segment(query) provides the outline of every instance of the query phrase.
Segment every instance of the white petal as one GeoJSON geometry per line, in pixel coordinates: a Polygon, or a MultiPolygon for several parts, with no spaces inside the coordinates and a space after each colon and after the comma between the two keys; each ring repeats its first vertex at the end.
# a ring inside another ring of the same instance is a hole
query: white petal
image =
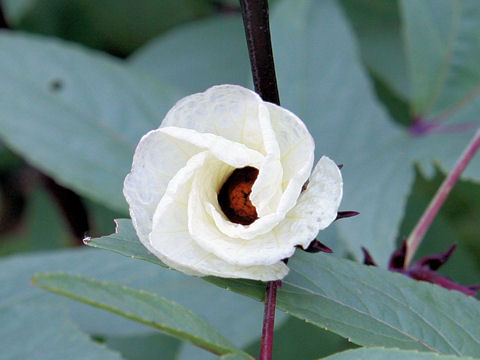
{"type": "Polygon", "coordinates": [[[282,184],[283,172],[282,165],[278,156],[269,154],[265,157],[265,161],[259,169],[259,173],[256,180],[252,186],[251,193],[249,198],[253,206],[255,206],[258,216],[263,217],[276,211],[282,195],[282,184]]]}
{"type": "MultiPolygon", "coordinates": [[[[188,195],[192,185],[192,178],[199,169],[203,170],[211,169],[211,162],[220,163],[225,167],[223,172],[229,171],[228,166],[213,158],[206,151],[193,157],[187,164],[169,183],[168,188],[155,213],[153,227],[150,237],[151,246],[159,253],[167,264],[181,271],[189,273],[194,272],[203,276],[208,275],[236,278],[245,278],[266,281],[281,279],[288,273],[288,269],[282,261],[270,266],[240,266],[228,263],[203,249],[193,240],[188,230],[187,207],[188,195]]],[[[215,176],[223,177],[221,169],[215,169],[215,176]]]]}
{"type": "Polygon", "coordinates": [[[221,229],[211,222],[209,218],[211,214],[209,211],[215,195],[201,186],[210,181],[212,172],[199,170],[195,178],[189,200],[189,227],[191,235],[201,247],[228,262],[245,266],[274,264],[283,259],[289,257],[294,253],[296,245],[307,246],[315,237],[319,231],[329,225],[335,219],[342,196],[342,180],[340,172],[336,164],[327,157],[322,157],[313,172],[307,190],[301,194],[297,204],[276,227],[265,233],[248,240],[231,237],[220,231],[221,229]]]}
{"type": "Polygon", "coordinates": [[[280,225],[278,231],[281,232],[289,232],[297,238],[297,244],[302,245],[305,249],[319,232],[328,226],[335,220],[342,197],[343,191],[343,182],[340,170],[336,164],[332,160],[325,156],[323,156],[316,165],[309,180],[307,188],[301,195],[296,206],[288,213],[285,219],[280,225]]]}
{"type": "Polygon", "coordinates": [[[229,237],[247,240],[251,240],[270,231],[284,218],[285,214],[278,213],[276,212],[265,216],[258,219],[249,225],[244,225],[231,222],[223,213],[217,202],[211,199],[205,203],[205,210],[213,219],[218,230],[229,237]]]}
{"type": "Polygon", "coordinates": [[[156,130],[154,130],[143,136],[137,147],[134,155],[132,169],[125,179],[123,192],[129,206],[131,218],[140,240],[147,249],[158,257],[161,257],[150,245],[148,238],[152,228],[152,219],[156,208],[167,187],[168,182],[177,172],[182,167],[186,164],[189,158],[200,150],[196,147],[187,143],[182,143],[156,130]]]}
{"type": "MultiPolygon", "coordinates": [[[[293,113],[274,104],[265,103],[270,113],[269,119],[275,135],[275,141],[279,144],[282,170],[282,194],[277,194],[266,203],[272,208],[264,208],[263,214],[259,209],[254,193],[256,189],[264,188],[261,177],[261,170],[252,190],[250,199],[255,207],[260,218],[249,226],[232,223],[222,215],[221,211],[218,206],[207,205],[207,211],[213,218],[220,231],[230,237],[241,238],[247,240],[271,231],[295,205],[302,189],[311,172],[314,158],[314,141],[303,122],[293,113]]],[[[266,170],[268,166],[275,167],[268,162],[269,158],[267,155],[264,173],[268,183],[269,173],[273,179],[278,174],[274,171],[266,170]]],[[[272,183],[276,181],[270,179],[272,183]]]]}
{"type": "Polygon", "coordinates": [[[259,119],[259,124],[266,154],[265,161],[259,169],[259,174],[252,188],[250,196],[250,200],[255,207],[259,217],[262,217],[275,211],[281,198],[283,173],[282,165],[280,161],[280,150],[279,145],[276,139],[276,135],[271,122],[270,115],[266,102],[265,105],[260,108],[262,115],[259,119]]]}
{"type": "Polygon", "coordinates": [[[257,151],[249,149],[249,148],[242,144],[234,142],[213,134],[205,133],[200,133],[194,130],[176,127],[163,127],[158,129],[158,131],[162,132],[176,139],[184,141],[203,149],[208,149],[212,155],[224,162],[236,168],[241,168],[247,166],[251,166],[259,168],[264,161],[264,156],[257,151]]]}
{"type": "Polygon", "coordinates": [[[210,88],[204,92],[191,95],[179,101],[167,114],[160,127],[172,126],[192,129],[202,133],[210,133],[218,135],[228,140],[243,144],[253,150],[266,154],[266,150],[263,141],[263,136],[259,122],[265,117],[269,117],[262,100],[255,92],[236,85],[221,85],[210,88]]]}
{"type": "MultiPolygon", "coordinates": [[[[292,255],[294,251],[294,245],[278,239],[281,234],[276,235],[275,228],[266,234],[257,236],[249,240],[231,237],[220,231],[210,214],[209,209],[218,204],[217,199],[217,190],[223,181],[224,173],[228,176],[229,172],[219,160],[215,159],[208,167],[204,166],[197,171],[194,178],[188,202],[188,228],[193,239],[206,251],[214,254],[218,257],[229,263],[245,266],[272,265],[277,263],[284,258],[292,255]]],[[[272,227],[268,222],[265,226],[272,227]]],[[[265,233],[260,227],[260,232],[265,233]]]]}

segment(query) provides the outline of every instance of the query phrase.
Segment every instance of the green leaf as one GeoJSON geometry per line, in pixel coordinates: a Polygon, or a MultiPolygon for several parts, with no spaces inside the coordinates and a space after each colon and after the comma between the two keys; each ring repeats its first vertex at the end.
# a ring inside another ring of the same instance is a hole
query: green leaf
{"type": "Polygon", "coordinates": [[[153,334],[126,336],[108,336],[103,343],[109,348],[121,353],[122,357],[126,360],[151,359],[178,359],[177,356],[181,346],[181,342],[178,340],[169,336],[164,335],[157,332],[153,334]]]}
{"type": "Polygon", "coordinates": [[[343,0],[341,2],[351,22],[359,43],[362,57],[370,70],[380,79],[394,90],[401,98],[406,99],[409,97],[407,70],[407,64],[403,40],[401,36],[401,24],[397,0],[382,1],[374,0],[357,0],[353,1],[343,0]]]}
{"type": "Polygon", "coordinates": [[[134,149],[140,137],[149,130],[158,126],[167,110],[178,97],[177,93],[159,82],[153,83],[145,76],[127,67],[116,59],[59,41],[28,35],[2,31],[0,35],[0,46],[3,50],[0,54],[0,136],[9,147],[62,183],[110,207],[124,211],[126,207],[122,194],[122,182],[130,168],[134,149]]]}
{"type": "MultiPolygon", "coordinates": [[[[277,308],[320,327],[325,328],[349,339],[354,343],[365,346],[380,346],[429,351],[466,356],[473,356],[480,351],[480,327],[476,320],[480,314],[480,302],[455,291],[449,291],[432,284],[414,281],[403,275],[376,268],[369,267],[328,255],[299,252],[289,261],[290,273],[283,281],[283,285],[277,296],[277,308]]],[[[227,279],[210,277],[205,280],[225,288],[251,297],[262,302],[264,297],[264,283],[238,279],[227,279]]],[[[133,235],[131,229],[126,221],[121,221],[118,230],[122,237],[133,235]]],[[[130,253],[122,249],[120,254],[135,257],[137,250],[130,253]]],[[[91,241],[102,244],[105,237],[91,241]]],[[[109,241],[108,246],[115,246],[115,242],[109,241]]],[[[129,238],[133,248],[134,238],[129,238]]],[[[143,247],[137,239],[137,247],[143,247]]]]}
{"type": "Polygon", "coordinates": [[[41,305],[33,307],[22,305],[14,305],[10,307],[0,307],[0,316],[2,324],[0,328],[0,337],[1,359],[6,360],[32,359],[41,360],[71,359],[76,360],[93,359],[122,360],[120,355],[93,341],[85,334],[79,330],[75,324],[68,319],[63,310],[53,306],[41,305]]]}
{"type": "Polygon", "coordinates": [[[413,351],[408,351],[395,349],[373,348],[364,348],[360,349],[350,350],[327,357],[321,359],[324,360],[382,360],[386,359],[393,360],[467,360],[474,360],[473,358],[469,357],[446,356],[435,353],[429,353],[413,351]]]}
{"type": "Polygon", "coordinates": [[[448,117],[452,111],[460,112],[459,116],[462,120],[478,121],[478,106],[480,99],[478,92],[480,81],[480,70],[478,66],[480,59],[480,2],[473,0],[461,0],[457,1],[433,0],[420,1],[410,0],[401,0],[401,7],[404,25],[406,46],[410,71],[409,76],[412,92],[412,105],[414,114],[432,119],[438,117],[448,117]]]}
{"type": "Polygon", "coordinates": [[[250,74],[250,68],[242,20],[240,16],[217,16],[180,27],[153,41],[139,50],[130,57],[130,61],[133,66],[138,68],[162,79],[166,79],[172,84],[185,91],[185,95],[196,92],[202,91],[214,85],[225,83],[231,83],[245,86],[249,84],[250,74]]]}
{"type": "Polygon", "coordinates": [[[480,351],[480,327],[475,319],[480,315],[480,303],[475,299],[454,291],[449,291],[432,284],[414,281],[401,274],[396,274],[382,269],[369,267],[328,256],[299,253],[289,264],[292,272],[285,280],[278,297],[278,307],[289,312],[293,315],[305,319],[349,338],[354,342],[366,346],[379,346],[437,352],[464,356],[476,356],[480,351]]]}
{"type": "Polygon", "coordinates": [[[33,284],[47,290],[67,296],[90,305],[104,309],[133,320],[155,328],[170,335],[193,343],[214,353],[221,355],[239,351],[238,349],[202,319],[192,312],[177,304],[157,295],[107,282],[101,282],[74,275],[62,273],[52,274],[36,274],[32,279],[33,284]]]}
{"type": "MultiPolygon", "coordinates": [[[[145,261],[164,267],[167,267],[160,260],[146,249],[140,242],[130,219],[116,219],[116,233],[98,238],[89,239],[87,245],[93,247],[111,251],[127,257],[145,261]]],[[[240,279],[228,279],[213,277],[205,277],[204,279],[217,285],[224,288],[229,289],[230,284],[235,284],[235,288],[239,289],[243,289],[242,293],[255,298],[263,298],[265,287],[261,282],[257,282],[240,279]]]]}
{"type": "Polygon", "coordinates": [[[81,0],[7,0],[3,2],[7,21],[14,28],[58,37],[82,43],[90,47],[100,48],[118,54],[127,54],[156,35],[178,24],[211,14],[214,10],[214,5],[209,1],[188,0],[166,1],[159,1],[143,0],[132,2],[128,0],[103,0],[99,1],[81,0]]]}
{"type": "MultiPolygon", "coordinates": [[[[452,168],[455,161],[473,135],[474,130],[451,133],[437,133],[426,136],[413,136],[408,130],[393,123],[375,97],[372,87],[361,66],[353,36],[336,2],[331,0],[321,1],[306,0],[296,1],[285,0],[278,3],[271,15],[272,35],[282,105],[296,113],[306,123],[316,142],[316,156],[326,154],[337,162],[343,164],[344,194],[340,210],[353,210],[361,212],[357,218],[338,221],[339,237],[347,243],[349,249],[357,259],[361,259],[360,246],[364,246],[371,252],[378,263],[385,265],[394,247],[407,196],[414,179],[414,164],[418,163],[427,175],[432,174],[432,163],[437,160],[443,170],[452,168]]],[[[464,175],[479,180],[480,168],[480,157],[471,162],[464,175]]]]}
{"type": "Polygon", "coordinates": [[[162,262],[145,248],[139,241],[132,223],[130,219],[115,219],[116,227],[115,233],[105,236],[91,239],[87,238],[85,241],[88,246],[113,251],[122,255],[150,262],[161,266],[166,267],[162,262]]]}

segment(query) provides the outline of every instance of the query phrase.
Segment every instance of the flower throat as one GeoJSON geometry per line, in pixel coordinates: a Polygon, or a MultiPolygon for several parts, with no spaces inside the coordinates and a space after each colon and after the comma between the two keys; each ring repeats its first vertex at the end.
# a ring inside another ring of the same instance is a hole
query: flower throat
{"type": "Polygon", "coordinates": [[[243,167],[245,168],[236,169],[225,182],[222,186],[218,194],[218,201],[221,208],[225,215],[231,222],[245,225],[249,225],[259,218],[258,217],[256,210],[249,198],[251,191],[251,189],[259,173],[258,169],[251,167],[243,167]]]}

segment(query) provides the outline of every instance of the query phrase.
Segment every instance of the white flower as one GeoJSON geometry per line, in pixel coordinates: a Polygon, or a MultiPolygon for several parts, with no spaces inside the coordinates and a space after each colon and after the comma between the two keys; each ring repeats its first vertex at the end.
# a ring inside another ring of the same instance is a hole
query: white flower
{"type": "Polygon", "coordinates": [[[255,279],[265,281],[281,279],[288,273],[288,268],[282,260],[293,255],[296,244],[306,248],[319,232],[335,220],[342,195],[342,177],[336,164],[326,156],[322,157],[313,170],[314,142],[306,127],[299,118],[284,108],[264,101],[255,93],[239,86],[220,85],[182,99],[169,111],[159,128],[148,133],[141,140],[135,152],[131,173],[125,179],[124,194],[130,207],[130,214],[140,240],[144,246],[167,265],[188,274],[200,276],[211,275],[223,277],[255,279]],[[302,190],[308,179],[308,186],[302,190]]]}

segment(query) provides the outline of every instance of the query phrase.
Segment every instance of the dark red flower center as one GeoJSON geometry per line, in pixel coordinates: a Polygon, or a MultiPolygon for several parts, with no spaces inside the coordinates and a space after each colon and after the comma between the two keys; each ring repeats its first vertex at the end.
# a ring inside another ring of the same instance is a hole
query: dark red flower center
{"type": "Polygon", "coordinates": [[[244,225],[249,225],[259,218],[258,217],[256,210],[249,198],[251,191],[251,189],[258,175],[258,169],[251,167],[246,167],[234,170],[234,171],[222,186],[218,194],[218,201],[222,210],[228,219],[232,222],[244,225]]]}

